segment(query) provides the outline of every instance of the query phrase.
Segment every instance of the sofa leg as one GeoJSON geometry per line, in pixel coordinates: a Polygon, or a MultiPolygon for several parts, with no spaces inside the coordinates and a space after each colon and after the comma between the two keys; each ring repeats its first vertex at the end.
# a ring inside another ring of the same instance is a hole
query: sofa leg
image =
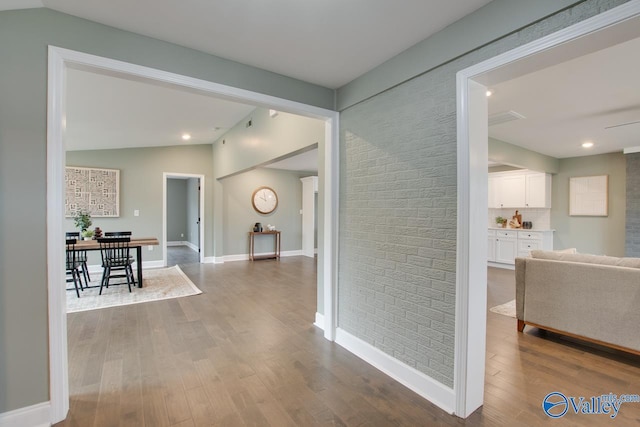
{"type": "Polygon", "coordinates": [[[517,326],[518,332],[523,332],[525,326],[525,322],[522,320],[518,319],[517,322],[517,326]]]}

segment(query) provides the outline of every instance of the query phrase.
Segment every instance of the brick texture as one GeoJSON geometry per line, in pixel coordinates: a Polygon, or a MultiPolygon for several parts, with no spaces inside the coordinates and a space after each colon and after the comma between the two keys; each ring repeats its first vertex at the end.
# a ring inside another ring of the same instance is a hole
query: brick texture
{"type": "Polygon", "coordinates": [[[626,162],[626,223],[625,256],[640,257],[640,153],[633,153],[625,156],[626,162]]]}
{"type": "Polygon", "coordinates": [[[340,184],[340,244],[338,314],[339,327],[447,386],[453,387],[456,268],[456,181],[456,72],[481,61],[585,19],[625,1],[586,1],[424,74],[346,110],[341,113],[340,184]]]}

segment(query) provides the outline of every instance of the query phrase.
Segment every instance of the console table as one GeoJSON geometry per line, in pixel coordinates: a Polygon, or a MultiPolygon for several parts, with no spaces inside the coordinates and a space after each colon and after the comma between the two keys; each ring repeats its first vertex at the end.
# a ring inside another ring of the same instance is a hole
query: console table
{"type": "Polygon", "coordinates": [[[252,261],[260,259],[273,259],[271,258],[280,259],[280,251],[281,231],[267,231],[259,232],[249,231],[249,259],[252,261]],[[274,254],[265,254],[257,256],[254,254],[255,248],[255,235],[270,235],[274,236],[274,254]]]}

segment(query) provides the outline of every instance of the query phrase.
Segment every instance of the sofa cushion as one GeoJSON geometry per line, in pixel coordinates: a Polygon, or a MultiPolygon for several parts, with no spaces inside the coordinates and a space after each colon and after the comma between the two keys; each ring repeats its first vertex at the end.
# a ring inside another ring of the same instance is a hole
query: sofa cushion
{"type": "Polygon", "coordinates": [[[577,249],[575,248],[565,248],[567,249],[555,250],[553,252],[559,253],[563,253],[576,254],[577,253],[577,249]]]}
{"type": "Polygon", "coordinates": [[[570,262],[586,263],[595,264],[615,266],[634,268],[640,268],[640,258],[634,258],[628,257],[622,258],[599,255],[564,253],[553,251],[534,250],[530,252],[532,258],[570,262]]]}

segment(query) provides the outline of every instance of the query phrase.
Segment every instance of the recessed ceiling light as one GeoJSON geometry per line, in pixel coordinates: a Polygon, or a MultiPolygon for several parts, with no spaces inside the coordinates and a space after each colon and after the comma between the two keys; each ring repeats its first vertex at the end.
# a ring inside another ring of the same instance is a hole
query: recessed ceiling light
{"type": "Polygon", "coordinates": [[[182,135],[182,139],[185,141],[187,141],[191,139],[191,135],[187,133],[185,133],[182,135]]]}
{"type": "Polygon", "coordinates": [[[488,97],[492,96],[493,92],[492,90],[487,90],[486,92],[486,96],[488,97]]]}
{"type": "Polygon", "coordinates": [[[581,146],[584,148],[590,148],[594,146],[594,143],[589,141],[587,142],[583,142],[581,146]]]}

